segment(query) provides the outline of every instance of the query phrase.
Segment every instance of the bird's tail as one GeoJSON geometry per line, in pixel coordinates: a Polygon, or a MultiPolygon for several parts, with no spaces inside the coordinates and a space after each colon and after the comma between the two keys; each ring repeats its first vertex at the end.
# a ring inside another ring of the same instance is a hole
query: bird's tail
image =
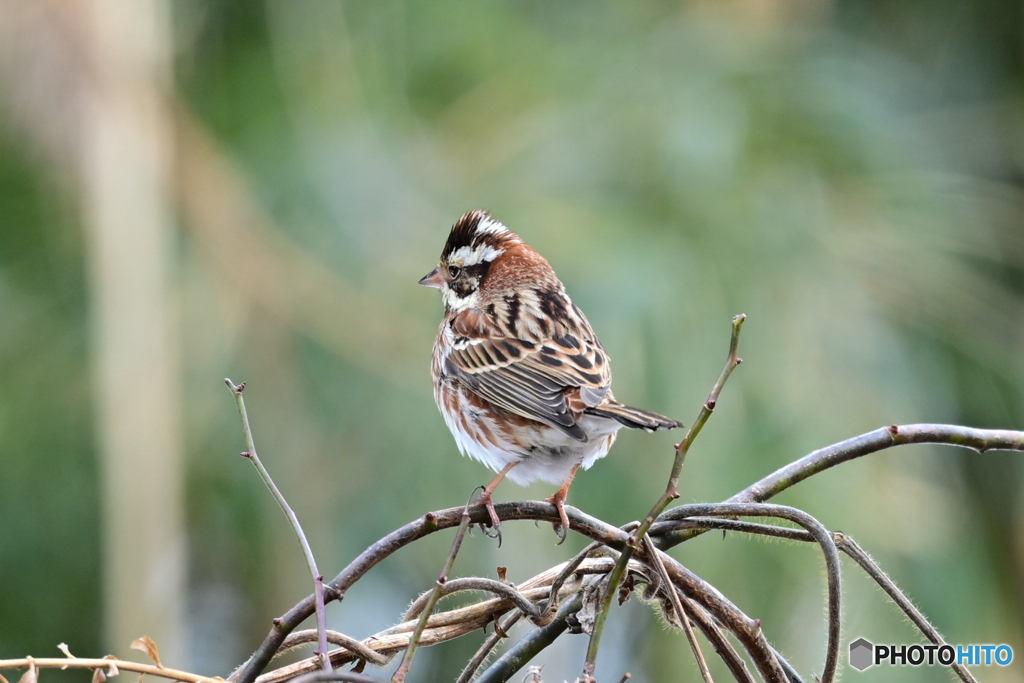
{"type": "Polygon", "coordinates": [[[672,429],[682,427],[682,423],[662,415],[649,411],[629,406],[614,401],[610,401],[599,406],[586,408],[585,412],[592,415],[614,419],[626,427],[633,429],[642,429],[648,432],[652,432],[659,429],[672,429]]]}

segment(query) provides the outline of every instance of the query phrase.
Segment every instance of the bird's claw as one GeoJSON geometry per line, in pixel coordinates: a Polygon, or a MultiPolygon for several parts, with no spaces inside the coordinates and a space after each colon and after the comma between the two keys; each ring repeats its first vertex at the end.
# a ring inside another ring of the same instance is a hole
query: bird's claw
{"type": "Polygon", "coordinates": [[[502,536],[500,528],[495,526],[481,523],[479,527],[482,533],[489,538],[498,540],[498,547],[500,547],[502,542],[502,536]],[[493,531],[489,531],[490,528],[493,531]]]}
{"type": "Polygon", "coordinates": [[[559,539],[556,545],[560,545],[564,543],[567,538],[570,527],[568,518],[564,508],[564,502],[565,498],[557,493],[546,499],[546,502],[554,504],[559,515],[561,521],[552,524],[554,530],[559,539]]]}
{"type": "Polygon", "coordinates": [[[491,496],[486,490],[477,501],[477,504],[483,504],[489,515],[490,519],[489,525],[482,523],[479,526],[482,533],[489,538],[498,539],[498,545],[500,548],[502,539],[501,530],[501,523],[494,507],[491,496]],[[487,531],[490,527],[491,532],[487,531]]]}

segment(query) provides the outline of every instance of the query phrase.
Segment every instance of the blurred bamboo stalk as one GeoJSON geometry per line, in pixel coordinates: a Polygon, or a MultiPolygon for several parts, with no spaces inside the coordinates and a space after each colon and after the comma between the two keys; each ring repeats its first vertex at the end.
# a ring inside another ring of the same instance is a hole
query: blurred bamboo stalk
{"type": "Polygon", "coordinates": [[[87,232],[92,324],[92,359],[97,412],[97,437],[101,454],[104,537],[104,602],[108,648],[123,656],[134,639],[147,634],[155,640],[169,663],[183,662],[182,624],[186,589],[182,446],[175,307],[172,300],[173,216],[169,186],[172,175],[172,124],[166,105],[170,83],[170,11],[165,0],[84,0],[83,39],[95,81],[84,104],[82,158],[83,214],[87,232]]]}

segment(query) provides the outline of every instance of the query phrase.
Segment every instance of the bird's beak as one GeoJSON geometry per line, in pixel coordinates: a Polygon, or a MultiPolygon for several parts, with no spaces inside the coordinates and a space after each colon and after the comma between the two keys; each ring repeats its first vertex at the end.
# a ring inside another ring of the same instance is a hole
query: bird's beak
{"type": "Polygon", "coordinates": [[[438,268],[436,268],[418,281],[420,285],[422,285],[440,289],[443,283],[443,277],[438,268]]]}

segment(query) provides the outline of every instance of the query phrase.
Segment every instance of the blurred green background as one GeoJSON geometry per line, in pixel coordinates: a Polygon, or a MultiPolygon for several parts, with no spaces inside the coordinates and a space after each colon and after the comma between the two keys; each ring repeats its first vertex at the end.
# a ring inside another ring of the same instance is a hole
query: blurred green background
{"type": "MultiPolygon", "coordinates": [[[[548,258],[614,358],[617,398],[691,422],[721,368],[732,314],[746,312],[743,359],[684,469],[681,501],[718,501],[810,450],[890,423],[945,422],[1024,429],[1024,4],[1005,0],[737,0],[680,2],[266,2],[175,0],[1,0],[0,10],[0,657],[53,656],[60,641],[81,657],[120,652],[143,631],[157,639],[167,665],[224,676],[259,643],[275,617],[310,592],[309,577],[282,515],[245,460],[235,406],[221,378],[249,381],[246,395],[259,453],[304,522],[323,573],[331,577],[371,542],[426,511],[458,505],[491,473],[458,453],[430,394],[429,355],[442,303],[415,281],[434,266],[451,223],[466,210],[485,207],[548,258]]],[[[802,484],[779,498],[856,537],[953,643],[1008,643],[1024,658],[1024,469],[1017,455],[909,446],[851,463],[802,484]]],[[[820,672],[825,639],[822,562],[814,548],[709,534],[672,552],[763,624],[769,638],[805,676],[820,672]]],[[[571,490],[570,503],[615,525],[641,517],[664,488],[674,435],[629,434],[571,490]]],[[[360,639],[388,626],[437,575],[451,537],[440,534],[388,559],[328,612],[330,625],[360,639]]],[[[610,680],[691,680],[698,676],[684,640],[634,601],[613,613],[597,671],[610,680]]],[[[550,528],[509,523],[502,548],[477,534],[464,545],[455,573],[494,576],[500,564],[519,582],[581,549],[580,537],[558,548],[550,528]]],[[[917,642],[919,637],[848,562],[843,646],[860,635],[876,642],[917,642]]],[[[412,681],[452,680],[482,639],[478,635],[419,653],[412,681]]],[[[539,657],[551,682],[578,676],[586,639],[577,635],[539,657]]],[[[857,680],[937,680],[933,669],[875,670],[857,680]]],[[[544,498],[550,487],[504,484],[496,499],[544,498]]],[[[985,681],[1020,680],[1023,663],[977,673],[985,681]]]]}

